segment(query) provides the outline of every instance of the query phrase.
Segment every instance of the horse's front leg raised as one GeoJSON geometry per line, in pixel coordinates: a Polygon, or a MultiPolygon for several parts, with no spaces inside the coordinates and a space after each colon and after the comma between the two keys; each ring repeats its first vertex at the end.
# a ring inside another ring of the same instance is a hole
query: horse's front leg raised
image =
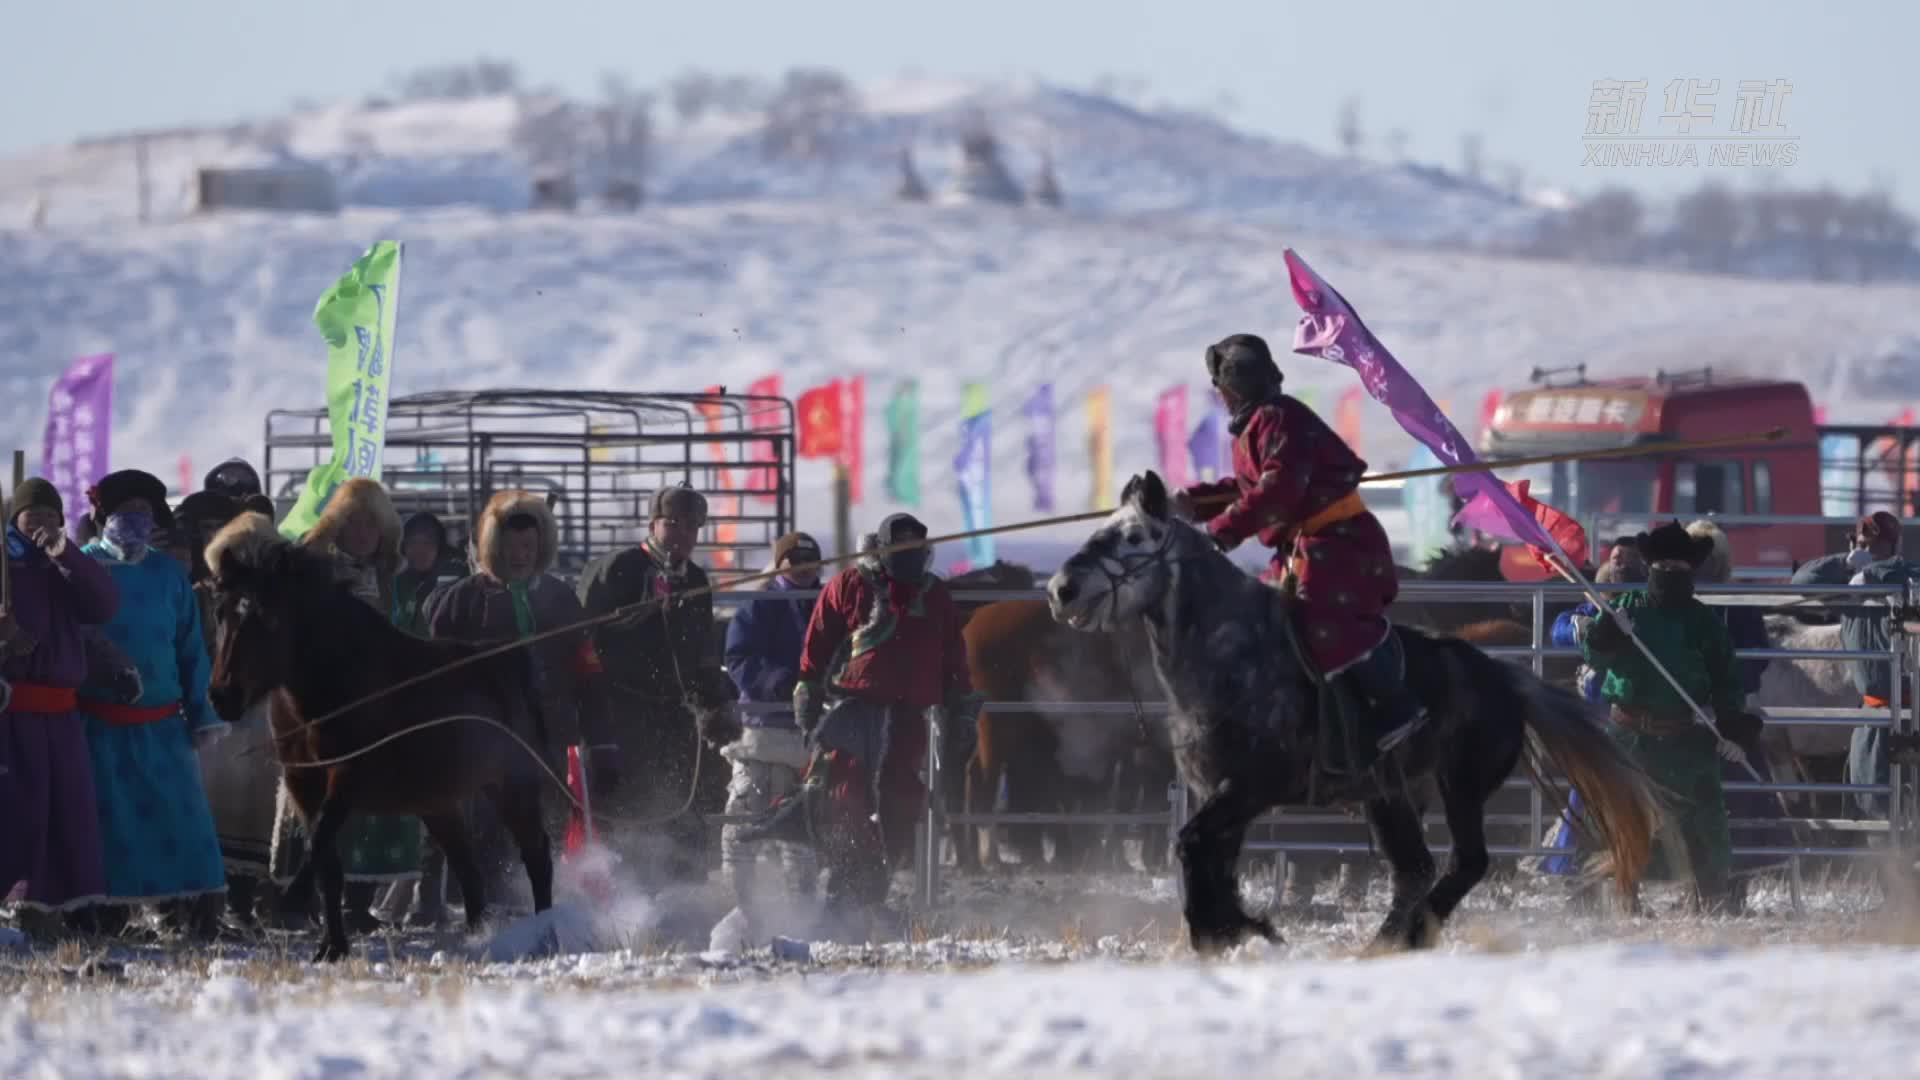
{"type": "Polygon", "coordinates": [[[345,886],[344,866],[338,850],[338,836],[350,813],[349,803],[336,786],[326,797],[311,831],[307,870],[316,873],[321,887],[324,923],[323,940],[314,957],[315,964],[345,960],[350,952],[343,914],[345,886]]]}
{"type": "Polygon", "coordinates": [[[1250,822],[1266,809],[1268,805],[1248,796],[1232,780],[1222,784],[1180,831],[1178,847],[1186,889],[1185,916],[1193,949],[1203,954],[1214,954],[1239,944],[1254,933],[1276,943],[1281,938],[1268,919],[1248,915],[1240,902],[1236,872],[1239,853],[1250,822]]]}

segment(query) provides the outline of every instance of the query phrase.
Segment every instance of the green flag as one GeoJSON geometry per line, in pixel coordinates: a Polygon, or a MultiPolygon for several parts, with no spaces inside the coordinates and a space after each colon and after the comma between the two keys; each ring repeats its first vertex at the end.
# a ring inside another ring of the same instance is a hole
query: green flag
{"type": "Polygon", "coordinates": [[[279,525],[282,534],[296,540],[306,534],[318,520],[334,490],[349,477],[380,478],[385,435],[395,321],[400,285],[402,247],[397,241],[379,241],[318,299],[313,319],[328,347],[326,400],[333,447],[331,461],[312,469],[296,504],[279,525]]]}
{"type": "Polygon", "coordinates": [[[887,485],[890,498],[904,505],[917,508],[920,504],[920,473],[918,423],[918,389],[916,380],[908,379],[897,385],[885,412],[889,439],[887,485]]]}

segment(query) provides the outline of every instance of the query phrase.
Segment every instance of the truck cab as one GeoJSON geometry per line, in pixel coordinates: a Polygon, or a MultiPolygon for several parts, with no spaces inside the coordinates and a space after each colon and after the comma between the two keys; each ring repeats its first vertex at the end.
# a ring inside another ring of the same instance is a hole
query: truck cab
{"type": "MultiPolygon", "coordinates": [[[[1786,434],[1778,440],[1671,455],[1606,459],[1500,470],[1502,480],[1532,479],[1531,495],[1575,517],[1587,528],[1596,561],[1612,536],[1647,526],[1627,520],[1634,515],[1673,516],[1685,521],[1710,515],[1817,517],[1822,511],[1819,441],[1811,398],[1802,382],[1715,376],[1711,370],[1589,381],[1581,364],[1568,379],[1563,372],[1534,370],[1531,386],[1503,399],[1482,436],[1481,451],[1490,460],[1725,438],[1781,428],[1786,434]],[[1610,522],[1601,515],[1626,516],[1610,522]]],[[[1723,525],[1733,545],[1735,565],[1788,574],[1799,563],[1832,549],[1820,524],[1763,524],[1728,522],[1723,525]]]]}

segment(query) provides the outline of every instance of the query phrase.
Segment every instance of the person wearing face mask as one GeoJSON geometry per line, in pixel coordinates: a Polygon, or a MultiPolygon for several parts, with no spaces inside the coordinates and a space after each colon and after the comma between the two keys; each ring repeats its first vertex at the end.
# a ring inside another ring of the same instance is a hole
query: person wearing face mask
{"type": "MultiPolygon", "coordinates": [[[[551,572],[558,553],[558,524],[544,497],[521,489],[497,493],[481,512],[474,529],[475,572],[442,589],[430,598],[423,620],[432,638],[484,643],[517,640],[574,626],[584,619],[575,592],[551,572]]],[[[619,751],[610,720],[605,675],[586,629],[548,636],[528,646],[539,674],[542,712],[554,758],[547,765],[564,776],[565,762],[557,756],[567,745],[582,744],[587,748],[590,794],[594,801],[618,795],[619,751]]],[[[493,902],[503,902],[508,891],[524,887],[517,855],[487,800],[482,799],[467,809],[472,838],[493,902]]],[[[444,857],[437,852],[429,861],[412,920],[430,924],[443,916],[444,857]]],[[[549,827],[564,826],[566,803],[558,798],[544,801],[549,827]]]]}
{"type": "Polygon", "coordinates": [[[107,888],[96,796],[96,781],[78,690],[88,678],[86,635],[117,615],[120,592],[111,574],[66,537],[63,501],[55,486],[35,476],[15,489],[5,533],[13,606],[0,617],[0,779],[0,896],[24,885],[19,901],[22,926],[35,934],[60,935],[58,911],[72,913],[101,899],[107,888]]]}
{"type": "MultiPolygon", "coordinates": [[[[1852,533],[1849,551],[1815,559],[1800,567],[1792,577],[1795,584],[1830,585],[1911,585],[1920,583],[1920,569],[1902,556],[1902,522],[1892,514],[1881,510],[1860,519],[1852,533]]],[[[1885,652],[1892,647],[1892,620],[1895,616],[1883,603],[1877,602],[1840,609],[1842,646],[1850,650],[1885,652]]],[[[1882,728],[1862,726],[1852,731],[1846,782],[1857,784],[1887,784],[1890,772],[1886,746],[1887,732],[1882,728]]],[[[1854,681],[1866,709],[1888,709],[1891,697],[1891,664],[1877,660],[1861,660],[1854,665],[1854,681]]],[[[1856,805],[1868,817],[1883,817],[1888,812],[1885,795],[1855,794],[1856,805]]]]}
{"type": "Polygon", "coordinates": [[[926,526],[908,513],[890,515],[863,542],[863,557],[831,579],[814,609],[808,625],[792,697],[796,723],[811,752],[802,787],[741,833],[742,840],[824,841],[829,874],[825,899],[829,914],[858,924],[881,913],[892,870],[911,854],[915,822],[924,808],[929,708],[943,707],[949,724],[970,731],[982,702],[972,688],[960,618],[947,584],[929,571],[932,555],[926,526]]]}
{"type": "Polygon", "coordinates": [[[1185,488],[1175,495],[1176,512],[1202,525],[1221,550],[1231,551],[1250,538],[1274,551],[1267,576],[1291,591],[1303,645],[1337,706],[1345,730],[1314,756],[1334,787],[1365,796],[1393,783],[1387,769],[1389,751],[1425,728],[1428,712],[1406,684],[1403,659],[1384,612],[1397,596],[1398,579],[1388,536],[1357,490],[1367,465],[1309,406],[1282,391],[1283,377],[1262,337],[1236,333],[1207,348],[1204,362],[1212,384],[1232,416],[1233,477],[1185,488]]]}
{"type": "Polygon", "coordinates": [[[1612,611],[1592,620],[1582,647],[1589,663],[1603,672],[1600,696],[1610,706],[1613,738],[1673,799],[1670,821],[1656,850],[1649,876],[1680,877],[1683,871],[1665,858],[1670,851],[1684,855],[1693,881],[1695,902],[1704,909],[1719,910],[1728,903],[1731,848],[1718,742],[1723,737],[1757,757],[1761,720],[1745,710],[1745,694],[1725,623],[1694,595],[1696,569],[1712,554],[1712,540],[1693,537],[1676,521],[1639,535],[1636,544],[1648,565],[1647,589],[1613,595],[1612,611]],[[1708,710],[1716,725],[1711,731],[1696,722],[1686,699],[1708,710]],[[1640,649],[1644,645],[1686,693],[1683,698],[1640,649]],[[1616,621],[1613,611],[1625,617],[1632,635],[1616,621]]]}
{"type": "MultiPolygon", "coordinates": [[[[660,871],[673,880],[706,880],[716,845],[701,816],[720,813],[726,798],[729,770],[717,750],[737,737],[736,688],[719,663],[709,579],[692,555],[708,514],[707,499],[686,482],[655,491],[645,539],[637,545],[601,555],[582,569],[576,588],[586,617],[601,617],[622,610],[629,612],[592,629],[595,650],[606,668],[616,720],[615,737],[623,754],[648,763],[610,804],[595,804],[615,817],[646,817],[688,809],[663,827],[670,840],[660,871]]],[[[644,846],[629,845],[624,854],[645,859],[644,846]]],[[[611,842],[628,840],[602,827],[600,834],[611,842]]]]}
{"type": "Polygon", "coordinates": [[[84,549],[112,575],[123,602],[104,628],[107,637],[137,665],[143,691],[131,705],[82,694],[107,876],[107,897],[117,908],[101,913],[102,930],[122,925],[131,905],[161,904],[197,938],[216,935],[227,882],[223,858],[195,752],[224,736],[230,728],[213,710],[207,695],[210,666],[198,603],[184,568],[151,545],[156,530],[173,527],[162,482],[138,469],[109,474],[88,492],[101,536],[84,549]]]}
{"type": "MultiPolygon", "coordinates": [[[[798,787],[808,754],[790,707],[799,672],[802,649],[817,597],[783,598],[782,594],[819,588],[821,547],[810,534],[795,531],[779,538],[772,547],[771,569],[781,571],[765,588],[768,597],[743,604],[728,623],[724,657],[728,671],[740,688],[740,701],[784,705],[779,711],[744,713],[741,737],[720,751],[733,766],[726,812],[730,816],[760,814],[798,787]]],[[[766,938],[767,908],[762,904],[757,875],[758,847],[740,841],[740,825],[728,825],[722,829],[722,867],[733,885],[738,912],[750,941],[766,938]]],[[[809,897],[818,866],[810,846],[777,842],[790,893],[809,897]]]]}
{"type": "MultiPolygon", "coordinates": [[[[384,486],[368,477],[349,477],[329,497],[321,516],[299,541],[307,549],[330,557],[338,578],[352,594],[391,621],[394,613],[394,580],[400,566],[401,520],[384,486]]],[[[420,873],[424,829],[416,817],[355,813],[341,831],[339,843],[346,874],[346,917],[355,932],[371,932],[380,926],[372,910],[376,892],[389,884],[416,882],[420,873]]],[[[277,799],[275,836],[271,858],[273,880],[283,888],[295,878],[306,849],[306,832],[282,784],[277,799]]],[[[296,908],[310,905],[312,896],[285,898],[296,908]]]]}

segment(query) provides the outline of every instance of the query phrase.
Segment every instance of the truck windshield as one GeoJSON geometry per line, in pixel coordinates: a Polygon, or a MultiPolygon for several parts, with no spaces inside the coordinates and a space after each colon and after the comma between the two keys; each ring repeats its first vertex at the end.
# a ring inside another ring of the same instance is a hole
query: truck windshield
{"type": "Polygon", "coordinates": [[[1653,507],[1653,496],[1657,475],[1655,465],[1639,462],[1598,461],[1534,466],[1501,470],[1499,476],[1509,482],[1525,479],[1531,480],[1529,494],[1536,499],[1577,517],[1594,513],[1649,513],[1653,507]]]}

